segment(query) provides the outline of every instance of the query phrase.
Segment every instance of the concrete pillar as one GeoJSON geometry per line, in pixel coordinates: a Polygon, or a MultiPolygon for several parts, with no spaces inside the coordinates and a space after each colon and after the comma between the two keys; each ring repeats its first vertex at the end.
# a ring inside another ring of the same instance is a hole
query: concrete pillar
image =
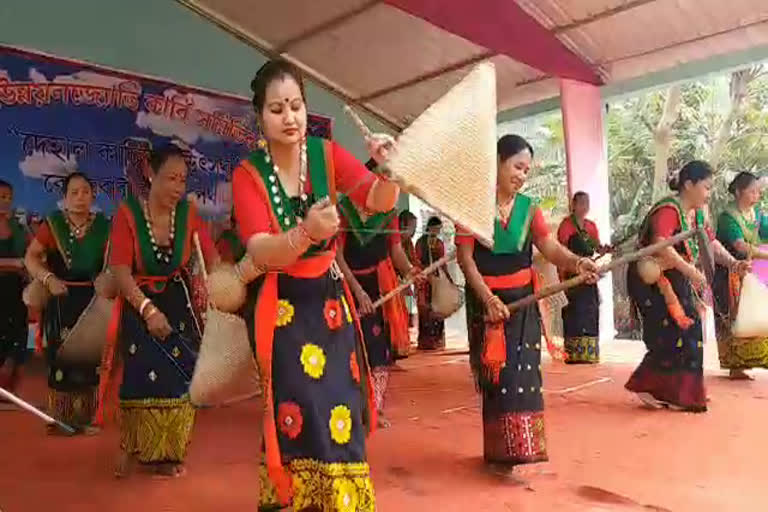
{"type": "MultiPolygon", "coordinates": [[[[609,243],[611,230],[610,219],[609,175],[608,170],[606,137],[603,119],[604,106],[599,87],[590,84],[562,78],[560,83],[567,166],[567,175],[569,198],[577,191],[583,191],[589,194],[591,207],[590,218],[596,222],[603,243],[609,243]]],[[[611,275],[601,279],[599,286],[601,298],[600,317],[600,342],[612,340],[615,334],[613,312],[613,289],[611,275]]]]}

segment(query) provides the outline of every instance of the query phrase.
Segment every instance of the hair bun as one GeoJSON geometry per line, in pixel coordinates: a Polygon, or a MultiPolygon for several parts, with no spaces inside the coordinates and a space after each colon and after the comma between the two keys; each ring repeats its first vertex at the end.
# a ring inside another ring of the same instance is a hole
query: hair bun
{"type": "Polygon", "coordinates": [[[672,175],[668,180],[668,185],[669,189],[676,192],[679,191],[679,177],[676,175],[672,175]]]}

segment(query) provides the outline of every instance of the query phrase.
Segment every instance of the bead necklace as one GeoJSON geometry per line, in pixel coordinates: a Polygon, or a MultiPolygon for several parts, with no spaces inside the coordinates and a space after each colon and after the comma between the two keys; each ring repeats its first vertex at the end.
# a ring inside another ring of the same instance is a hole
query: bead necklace
{"type": "MultiPolygon", "coordinates": [[[[302,141],[300,148],[300,166],[298,180],[298,190],[299,206],[294,212],[294,217],[299,218],[303,217],[306,213],[308,196],[305,188],[307,176],[307,152],[306,141],[302,141]]],[[[279,169],[267,147],[265,158],[266,162],[272,164],[272,172],[268,177],[271,196],[273,203],[277,206],[276,211],[278,217],[282,217],[285,210],[285,206],[280,205],[281,200],[280,195],[279,169]]],[[[287,227],[291,225],[291,220],[286,216],[283,220],[284,225],[287,227]]]]}
{"type": "Polygon", "coordinates": [[[175,222],[176,206],[171,210],[170,217],[169,242],[167,247],[161,247],[157,242],[154,233],[153,223],[149,207],[148,200],[143,200],[143,207],[147,230],[148,231],[153,252],[157,261],[161,263],[169,264],[172,258],[175,235],[175,222]]]}
{"type": "Polygon", "coordinates": [[[84,235],[94,218],[93,214],[90,211],[85,221],[81,225],[76,225],[72,219],[69,212],[65,210],[65,214],[64,216],[68,226],[70,233],[70,239],[73,240],[73,237],[79,239],[84,235]]]}
{"type": "Polygon", "coordinates": [[[73,222],[68,211],[64,211],[64,217],[68,227],[69,233],[69,245],[64,248],[64,254],[67,266],[71,266],[72,260],[72,248],[77,240],[79,240],[84,236],[94,219],[94,216],[90,211],[87,218],[79,227],[73,222]]]}
{"type": "Polygon", "coordinates": [[[497,211],[498,217],[502,222],[506,222],[508,218],[511,213],[512,205],[514,201],[516,196],[514,195],[503,204],[497,204],[497,211]]]}

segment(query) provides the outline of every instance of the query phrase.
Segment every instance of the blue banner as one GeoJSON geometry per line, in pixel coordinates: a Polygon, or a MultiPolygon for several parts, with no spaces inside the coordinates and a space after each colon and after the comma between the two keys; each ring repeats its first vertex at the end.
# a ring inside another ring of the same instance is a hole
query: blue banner
{"type": "MultiPolygon", "coordinates": [[[[95,208],[109,214],[127,193],[142,193],[146,185],[146,164],[150,149],[173,141],[184,148],[189,168],[188,191],[203,215],[209,218],[227,216],[231,206],[231,173],[241,159],[261,143],[251,103],[248,98],[214,92],[0,45],[0,177],[13,185],[18,216],[23,222],[46,215],[60,204],[62,182],[66,175],[77,170],[89,175],[96,193],[95,208]]],[[[310,114],[308,133],[327,138],[331,137],[332,119],[310,114]]]]}

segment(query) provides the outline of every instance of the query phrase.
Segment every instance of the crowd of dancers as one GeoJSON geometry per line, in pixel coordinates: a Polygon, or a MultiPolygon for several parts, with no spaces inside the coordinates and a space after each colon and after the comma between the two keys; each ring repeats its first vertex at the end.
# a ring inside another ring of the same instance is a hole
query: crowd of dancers
{"type": "MultiPolygon", "coordinates": [[[[207,268],[248,258],[271,271],[250,283],[242,311],[263,384],[264,409],[260,504],[262,510],[331,511],[374,511],[375,499],[366,452],[366,437],[377,427],[387,427],[385,397],[392,365],[412,351],[409,328],[418,317],[418,349],[433,350],[445,347],[445,319],[431,309],[433,288],[421,270],[446,255],[440,217],[429,218],[424,234],[413,244],[417,217],[395,209],[399,185],[377,171],[396,142],[387,136],[374,135],[367,139],[371,160],[364,165],[335,142],[305,136],[307,113],[302,77],[291,65],[277,59],[262,66],[252,83],[253,105],[267,146],[244,159],[233,174],[233,217],[215,244],[186,192],[187,168],[182,150],[173,145],[154,150],[148,163],[148,191],[144,197],[127,197],[110,220],[92,212],[93,189],[86,175],[74,172],[64,180],[64,207],[48,215],[32,239],[12,218],[13,188],[0,181],[0,293],[8,315],[0,324],[0,387],[15,390],[26,357],[28,314],[39,315],[38,346],[46,348],[49,414],[86,435],[99,434],[114,386],[119,400],[120,454],[115,475],[124,477],[136,466],[166,476],[180,476],[196,417],[187,391],[204,329],[205,281],[195,263],[194,238],[199,239],[207,268]],[[117,299],[99,366],[61,362],[56,353],[97,290],[94,282],[105,269],[114,277],[117,299]],[[41,311],[29,311],[21,297],[28,280],[39,282],[50,296],[41,311]],[[374,303],[408,278],[416,278],[415,287],[375,308],[374,303]]],[[[507,134],[498,141],[497,211],[492,250],[456,225],[457,260],[464,275],[470,363],[482,400],[484,459],[494,470],[510,474],[517,465],[547,461],[541,365],[542,319],[536,302],[510,313],[506,304],[534,293],[541,284],[533,265],[534,248],[559,269],[562,279],[581,274],[587,282],[567,291],[568,306],[563,307],[564,351],[545,341],[553,356],[568,363],[596,364],[600,361],[598,267],[594,258],[611,251],[587,217],[590,199],[583,191],[572,196],[571,211],[553,234],[536,199],[521,192],[533,164],[534,148],[522,137],[507,134]]],[[[729,333],[740,281],[754,258],[768,258],[759,245],[768,235],[768,218],[758,210],[759,184],[755,175],[740,172],[729,188],[734,201],[711,228],[704,213],[712,188],[712,168],[702,161],[685,164],[672,184],[672,194],[651,207],[637,238],[642,247],[699,225],[708,231],[717,265],[713,290],[720,361],[733,378],[749,378],[744,370],[768,366],[768,339],[736,339],[729,333]]],[[[658,254],[665,270],[653,285],[642,279],[635,264],[628,268],[628,292],[641,325],[647,354],[625,386],[650,407],[702,412],[708,408],[703,376],[702,314],[708,285],[698,265],[698,241],[690,239],[658,254]]]]}

